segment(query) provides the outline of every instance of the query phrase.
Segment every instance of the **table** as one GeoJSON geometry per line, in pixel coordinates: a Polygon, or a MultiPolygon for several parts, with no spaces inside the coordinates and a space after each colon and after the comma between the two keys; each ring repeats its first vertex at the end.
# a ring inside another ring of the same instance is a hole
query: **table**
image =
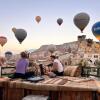
{"type": "MultiPolygon", "coordinates": [[[[100,83],[100,82],[93,79],[86,78],[84,79],[85,78],[71,77],[66,77],[68,76],[64,77],[50,78],[47,78],[43,81],[37,82],[39,83],[34,83],[19,79],[15,80],[7,80],[5,83],[5,85],[1,85],[0,86],[0,87],[4,89],[4,91],[3,95],[7,96],[6,97],[6,99],[4,98],[1,100],[20,100],[25,96],[30,94],[34,94],[38,95],[36,94],[50,95],[51,99],[52,100],[100,100],[100,98],[99,94],[100,88],[98,88],[98,87],[100,83]]],[[[0,84],[3,82],[1,81],[0,81],[0,84]]]]}

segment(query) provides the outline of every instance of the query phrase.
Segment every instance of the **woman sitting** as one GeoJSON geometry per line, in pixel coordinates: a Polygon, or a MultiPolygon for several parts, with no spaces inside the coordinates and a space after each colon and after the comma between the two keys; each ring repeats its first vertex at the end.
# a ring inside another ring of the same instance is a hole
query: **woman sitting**
{"type": "MultiPolygon", "coordinates": [[[[14,74],[11,78],[27,78],[32,76],[32,72],[31,75],[28,71],[27,73],[27,69],[29,65],[29,63],[28,56],[26,52],[21,52],[20,56],[21,54],[21,58],[17,61],[16,66],[16,70],[14,74]]],[[[34,73],[33,74],[34,76],[34,73]]]]}

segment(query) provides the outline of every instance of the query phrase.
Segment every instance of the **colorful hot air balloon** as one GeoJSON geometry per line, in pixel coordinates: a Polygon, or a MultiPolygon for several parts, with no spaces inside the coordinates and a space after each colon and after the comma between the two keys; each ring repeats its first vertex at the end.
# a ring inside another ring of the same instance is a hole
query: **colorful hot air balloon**
{"type": "Polygon", "coordinates": [[[96,22],[92,27],[92,31],[94,36],[100,41],[100,21],[98,22],[96,22]]]}
{"type": "Polygon", "coordinates": [[[3,47],[7,41],[7,38],[3,36],[0,36],[0,45],[3,47]]]}
{"type": "Polygon", "coordinates": [[[59,18],[58,17],[57,22],[60,26],[63,22],[63,19],[59,18]]]}
{"type": "Polygon", "coordinates": [[[78,14],[74,17],[74,23],[81,31],[82,33],[83,31],[88,24],[90,19],[89,15],[83,12],[78,14]]]}
{"type": "Polygon", "coordinates": [[[38,24],[41,20],[41,17],[40,16],[36,16],[35,20],[36,20],[38,24]]]}
{"type": "Polygon", "coordinates": [[[14,32],[16,39],[19,41],[20,45],[27,36],[27,32],[23,29],[20,29],[12,28],[12,31],[14,32]]]}

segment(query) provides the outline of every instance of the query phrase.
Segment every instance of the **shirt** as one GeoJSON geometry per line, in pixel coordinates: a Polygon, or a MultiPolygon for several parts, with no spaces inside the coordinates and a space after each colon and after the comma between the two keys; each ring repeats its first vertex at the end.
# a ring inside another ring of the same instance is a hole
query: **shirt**
{"type": "Polygon", "coordinates": [[[63,66],[59,60],[57,58],[56,60],[55,58],[54,63],[57,63],[58,64],[57,68],[58,70],[56,71],[61,72],[63,72],[63,66]]]}
{"type": "Polygon", "coordinates": [[[26,70],[29,65],[29,61],[26,59],[20,59],[16,64],[16,73],[18,73],[25,74],[26,70]]]}

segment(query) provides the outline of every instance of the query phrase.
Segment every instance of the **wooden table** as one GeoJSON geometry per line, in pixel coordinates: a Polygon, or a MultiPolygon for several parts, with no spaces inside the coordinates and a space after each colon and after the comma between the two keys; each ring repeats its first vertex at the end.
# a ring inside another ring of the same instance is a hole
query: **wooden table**
{"type": "MultiPolygon", "coordinates": [[[[5,90],[6,91],[4,95],[6,95],[6,99],[4,98],[1,100],[20,100],[25,96],[30,94],[34,94],[38,95],[36,94],[50,95],[51,99],[52,100],[100,100],[99,94],[100,92],[99,93],[100,88],[98,88],[98,84],[100,84],[100,82],[98,81],[93,80],[95,79],[88,79],[72,77],[59,77],[55,78],[47,78],[43,81],[37,82],[39,83],[34,83],[22,80],[14,80],[10,81],[10,80],[8,81],[7,79],[7,83],[6,85],[7,87],[4,86],[5,90]]],[[[3,86],[1,85],[0,85],[1,89],[3,86]]],[[[1,80],[0,83],[2,83],[1,80]]]]}
{"type": "Polygon", "coordinates": [[[97,92],[98,100],[100,100],[100,81],[95,81],[97,88],[97,92]]]}
{"type": "Polygon", "coordinates": [[[0,100],[7,100],[7,93],[8,83],[9,79],[7,78],[0,78],[0,100]]]}

